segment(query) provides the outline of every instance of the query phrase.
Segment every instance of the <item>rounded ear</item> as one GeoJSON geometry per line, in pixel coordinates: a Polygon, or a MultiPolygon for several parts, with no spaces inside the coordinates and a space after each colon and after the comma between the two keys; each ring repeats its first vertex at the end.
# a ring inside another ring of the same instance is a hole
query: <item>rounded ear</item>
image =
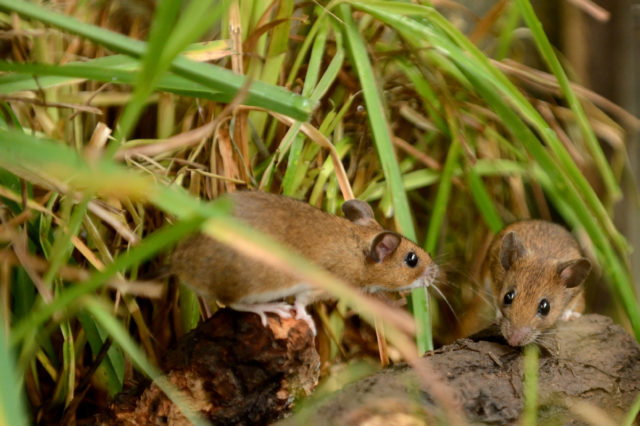
{"type": "Polygon", "coordinates": [[[371,244],[368,256],[371,260],[377,263],[381,263],[389,256],[394,253],[400,244],[401,238],[399,234],[391,231],[384,231],[375,236],[371,244]]]}
{"type": "Polygon", "coordinates": [[[361,200],[356,199],[352,199],[344,202],[342,206],[342,210],[346,218],[356,224],[360,225],[364,225],[368,224],[372,221],[376,222],[375,221],[374,214],[369,204],[361,200]]]}
{"type": "Polygon", "coordinates": [[[591,264],[589,260],[585,258],[578,258],[559,264],[557,268],[558,275],[567,288],[573,288],[582,284],[587,277],[591,269],[591,264]]]}
{"type": "Polygon", "coordinates": [[[517,236],[515,232],[511,231],[503,237],[500,252],[500,261],[505,271],[510,269],[510,268],[517,259],[523,257],[526,253],[526,249],[521,241],[517,236]]]}

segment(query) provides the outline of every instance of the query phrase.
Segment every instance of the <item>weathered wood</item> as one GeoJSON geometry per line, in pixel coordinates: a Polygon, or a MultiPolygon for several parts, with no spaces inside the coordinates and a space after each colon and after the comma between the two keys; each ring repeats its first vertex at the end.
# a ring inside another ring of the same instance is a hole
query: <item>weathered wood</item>
{"type": "MultiPolygon", "coordinates": [[[[555,332],[546,337],[548,350],[541,354],[539,367],[539,424],[547,424],[552,420],[558,424],[583,424],[576,401],[587,402],[600,408],[617,424],[640,392],[640,345],[620,327],[607,318],[599,315],[587,315],[578,319],[560,323],[555,332]]],[[[514,424],[519,420],[523,409],[522,387],[523,367],[523,355],[521,349],[507,346],[493,333],[485,333],[484,338],[462,339],[425,356],[454,389],[469,421],[473,423],[514,424]]],[[[285,420],[283,424],[375,425],[392,424],[412,425],[431,424],[436,414],[425,386],[420,385],[410,367],[400,365],[350,385],[339,391],[322,399],[322,403],[306,407],[298,416],[285,420]]]]}
{"type": "MultiPolygon", "coordinates": [[[[311,331],[305,321],[292,319],[281,319],[269,314],[266,329],[257,315],[223,309],[184,337],[164,359],[163,368],[169,381],[191,398],[193,406],[214,424],[265,424],[277,419],[291,407],[294,398],[309,394],[317,384],[320,363],[311,331]]],[[[180,411],[154,383],[125,392],[118,396],[111,405],[111,412],[98,421],[103,424],[167,424],[176,425],[189,424],[180,411]]]]}

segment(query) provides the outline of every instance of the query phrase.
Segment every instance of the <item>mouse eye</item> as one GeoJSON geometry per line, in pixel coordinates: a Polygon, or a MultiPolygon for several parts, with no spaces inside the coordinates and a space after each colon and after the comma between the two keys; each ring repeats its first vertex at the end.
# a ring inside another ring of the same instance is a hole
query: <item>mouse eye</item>
{"type": "Polygon", "coordinates": [[[538,314],[539,314],[543,316],[549,315],[548,314],[550,310],[550,304],[547,299],[543,299],[539,302],[538,309],[538,314]]]}
{"type": "Polygon", "coordinates": [[[405,262],[409,267],[414,268],[418,263],[419,259],[415,252],[412,251],[407,254],[405,258],[405,262]]]}
{"type": "Polygon", "coordinates": [[[510,290],[510,291],[506,293],[503,300],[505,306],[506,305],[511,305],[515,297],[515,292],[514,290],[510,290]]]}

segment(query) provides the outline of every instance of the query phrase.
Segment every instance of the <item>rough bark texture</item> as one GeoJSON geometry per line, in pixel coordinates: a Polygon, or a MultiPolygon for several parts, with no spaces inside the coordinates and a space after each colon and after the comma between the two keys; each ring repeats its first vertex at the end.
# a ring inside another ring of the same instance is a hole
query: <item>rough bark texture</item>
{"type": "MultiPolygon", "coordinates": [[[[538,424],[582,424],[584,411],[575,402],[587,402],[601,408],[616,424],[640,393],[640,348],[636,341],[608,318],[597,315],[588,315],[572,321],[560,323],[555,333],[548,338],[548,349],[540,355],[538,424]]],[[[523,410],[522,388],[523,364],[522,350],[505,345],[490,331],[472,339],[463,339],[429,354],[427,358],[454,389],[469,421],[478,424],[512,424],[517,422],[523,410]]],[[[432,424],[434,409],[426,388],[418,383],[411,369],[406,366],[397,366],[347,386],[341,391],[324,398],[322,403],[307,408],[296,417],[285,420],[284,424],[378,425],[409,425],[432,424]]]]}
{"type": "MultiPolygon", "coordinates": [[[[214,316],[185,336],[173,351],[167,354],[163,364],[168,380],[189,396],[194,407],[214,424],[266,424],[278,418],[290,408],[294,398],[311,393],[317,384],[320,363],[309,327],[304,321],[290,319],[282,320],[274,316],[268,315],[268,325],[265,329],[256,314],[238,312],[224,309],[217,312],[214,316]]],[[[111,403],[111,412],[97,421],[103,424],[165,424],[178,425],[189,424],[178,409],[154,383],[124,392],[111,403]]]]}

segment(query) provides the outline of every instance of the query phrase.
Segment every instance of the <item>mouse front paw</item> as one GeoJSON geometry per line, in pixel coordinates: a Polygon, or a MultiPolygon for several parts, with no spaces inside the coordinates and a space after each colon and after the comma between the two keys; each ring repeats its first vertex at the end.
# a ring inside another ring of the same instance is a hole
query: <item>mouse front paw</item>
{"type": "Polygon", "coordinates": [[[579,312],[571,310],[565,310],[561,316],[561,320],[566,321],[572,320],[575,319],[580,318],[582,314],[579,312]]]}

